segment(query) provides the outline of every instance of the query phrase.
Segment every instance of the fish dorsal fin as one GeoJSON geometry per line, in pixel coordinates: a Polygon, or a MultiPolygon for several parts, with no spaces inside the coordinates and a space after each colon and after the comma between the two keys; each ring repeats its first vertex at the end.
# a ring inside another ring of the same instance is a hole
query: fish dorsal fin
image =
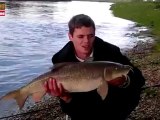
{"type": "Polygon", "coordinates": [[[103,80],[101,85],[98,87],[97,91],[100,96],[101,96],[101,97],[103,101],[106,97],[108,93],[108,86],[107,82],[103,80]]]}
{"type": "Polygon", "coordinates": [[[61,63],[57,63],[53,65],[50,69],[51,69],[51,71],[57,70],[69,64],[71,64],[71,62],[65,62],[61,63]]]}

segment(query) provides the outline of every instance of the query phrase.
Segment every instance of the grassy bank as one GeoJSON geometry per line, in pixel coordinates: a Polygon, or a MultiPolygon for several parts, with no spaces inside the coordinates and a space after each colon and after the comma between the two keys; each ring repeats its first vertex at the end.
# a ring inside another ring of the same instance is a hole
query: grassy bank
{"type": "Polygon", "coordinates": [[[111,9],[113,10],[113,14],[117,17],[119,17],[133,21],[137,22],[138,24],[139,25],[146,26],[152,30],[152,34],[156,36],[157,43],[155,47],[156,50],[159,51],[160,51],[160,1],[159,3],[153,2],[119,2],[117,3],[112,5],[111,9]]]}

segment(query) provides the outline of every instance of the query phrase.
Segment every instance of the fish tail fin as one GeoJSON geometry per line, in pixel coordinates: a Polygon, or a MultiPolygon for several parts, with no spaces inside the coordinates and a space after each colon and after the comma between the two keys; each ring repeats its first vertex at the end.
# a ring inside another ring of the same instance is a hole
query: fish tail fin
{"type": "Polygon", "coordinates": [[[6,94],[6,95],[1,98],[0,99],[1,100],[6,100],[15,99],[20,109],[22,109],[22,107],[23,107],[26,100],[28,96],[27,94],[21,94],[19,89],[17,90],[15,90],[6,94]]]}
{"type": "Polygon", "coordinates": [[[106,97],[108,93],[108,83],[107,82],[103,80],[101,85],[98,87],[97,91],[100,96],[101,96],[101,97],[103,101],[106,97]]]}

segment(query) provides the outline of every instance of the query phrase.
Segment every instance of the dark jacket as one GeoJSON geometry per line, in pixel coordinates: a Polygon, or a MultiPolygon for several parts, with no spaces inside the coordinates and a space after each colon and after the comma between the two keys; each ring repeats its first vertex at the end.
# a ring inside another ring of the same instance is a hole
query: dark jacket
{"type": "MultiPolygon", "coordinates": [[[[109,43],[105,42],[101,39],[97,37],[96,36],[94,43],[94,49],[93,53],[94,61],[109,61],[118,62],[123,64],[127,64],[133,66],[133,72],[129,72],[130,82],[131,80],[130,85],[126,88],[120,88],[114,87],[109,85],[109,92],[107,96],[103,102],[100,97],[97,93],[96,90],[94,90],[90,92],[75,93],[71,93],[72,97],[72,99],[70,103],[66,103],[62,100],[61,99],[61,104],[62,110],[66,113],[71,116],[72,120],[87,120],[91,119],[104,120],[124,120],[134,109],[138,104],[140,99],[141,87],[144,85],[145,81],[139,69],[138,69],[132,65],[128,58],[125,56],[121,54],[120,49],[116,46],[109,43]]],[[[74,52],[74,46],[72,42],[70,41],[57,53],[53,56],[52,60],[53,64],[63,62],[79,62],[76,58],[74,52]]]]}

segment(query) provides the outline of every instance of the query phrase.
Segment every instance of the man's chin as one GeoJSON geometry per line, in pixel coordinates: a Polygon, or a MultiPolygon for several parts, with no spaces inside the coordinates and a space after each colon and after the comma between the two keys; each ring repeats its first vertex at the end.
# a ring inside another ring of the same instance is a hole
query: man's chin
{"type": "Polygon", "coordinates": [[[87,55],[86,56],[90,54],[90,52],[88,51],[83,51],[83,54],[87,55]]]}

